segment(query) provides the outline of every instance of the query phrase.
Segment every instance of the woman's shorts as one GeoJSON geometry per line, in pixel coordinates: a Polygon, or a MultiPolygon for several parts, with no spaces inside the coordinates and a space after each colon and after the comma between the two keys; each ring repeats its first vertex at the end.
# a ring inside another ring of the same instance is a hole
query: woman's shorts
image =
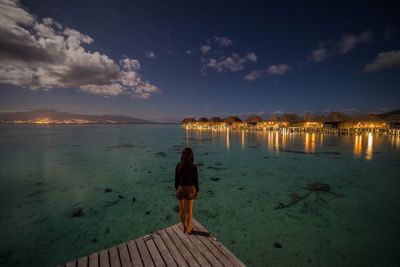
{"type": "Polygon", "coordinates": [[[176,191],[176,198],[179,199],[185,199],[190,200],[195,199],[197,195],[197,191],[195,187],[196,186],[178,186],[177,190],[176,191]]]}

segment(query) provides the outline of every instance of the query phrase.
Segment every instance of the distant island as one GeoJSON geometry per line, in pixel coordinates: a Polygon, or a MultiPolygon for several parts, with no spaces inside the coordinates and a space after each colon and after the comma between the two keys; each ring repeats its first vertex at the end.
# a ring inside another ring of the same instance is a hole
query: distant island
{"type": "Polygon", "coordinates": [[[10,112],[6,112],[0,113],[0,123],[3,124],[151,124],[156,122],[136,118],[124,115],[96,115],[78,114],[66,112],[60,112],[54,109],[41,109],[37,110],[30,111],[10,112]]]}

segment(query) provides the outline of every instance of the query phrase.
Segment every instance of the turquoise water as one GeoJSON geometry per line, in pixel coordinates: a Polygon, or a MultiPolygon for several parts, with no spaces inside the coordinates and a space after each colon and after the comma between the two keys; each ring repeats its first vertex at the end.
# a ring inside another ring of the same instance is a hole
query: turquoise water
{"type": "Polygon", "coordinates": [[[400,266],[400,137],[367,135],[357,136],[334,136],[315,134],[256,132],[240,132],[185,130],[176,125],[104,125],[82,126],[4,126],[0,127],[0,266],[51,266],[143,235],[178,222],[174,192],[174,170],[182,149],[187,145],[193,148],[200,175],[200,197],[195,203],[194,216],[243,261],[250,266],[400,266]],[[274,209],[280,203],[289,203],[294,194],[302,196],[309,192],[304,188],[315,181],[330,184],[331,191],[341,195],[340,197],[325,192],[313,193],[303,201],[283,209],[274,209]],[[83,208],[83,216],[71,217],[72,211],[83,208]],[[282,247],[273,246],[277,241],[282,247]]]}

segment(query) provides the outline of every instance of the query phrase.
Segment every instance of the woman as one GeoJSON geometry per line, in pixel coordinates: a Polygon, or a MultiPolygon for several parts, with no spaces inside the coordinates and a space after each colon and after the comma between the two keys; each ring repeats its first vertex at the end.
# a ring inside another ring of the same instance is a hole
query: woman
{"type": "Polygon", "coordinates": [[[175,172],[175,180],[176,196],[179,201],[179,211],[180,219],[182,223],[184,232],[190,234],[192,231],[192,213],[193,201],[199,196],[198,173],[197,166],[193,163],[194,159],[193,152],[191,148],[186,147],[182,152],[181,159],[180,163],[177,164],[175,172]]]}

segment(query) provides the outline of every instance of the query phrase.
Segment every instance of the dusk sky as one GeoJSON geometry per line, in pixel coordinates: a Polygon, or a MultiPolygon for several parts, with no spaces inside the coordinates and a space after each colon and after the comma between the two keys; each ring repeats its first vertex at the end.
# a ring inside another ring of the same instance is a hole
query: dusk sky
{"type": "Polygon", "coordinates": [[[298,1],[277,1],[273,3],[262,1],[62,1],[50,0],[30,1],[0,0],[0,111],[27,110],[43,108],[53,108],[63,111],[92,114],[121,114],[156,120],[164,117],[211,116],[215,115],[224,116],[256,113],[266,117],[284,112],[303,113],[307,111],[317,113],[333,111],[364,112],[384,112],[400,108],[400,40],[399,5],[394,1],[362,1],[358,2],[337,1],[303,4],[298,1]]]}

